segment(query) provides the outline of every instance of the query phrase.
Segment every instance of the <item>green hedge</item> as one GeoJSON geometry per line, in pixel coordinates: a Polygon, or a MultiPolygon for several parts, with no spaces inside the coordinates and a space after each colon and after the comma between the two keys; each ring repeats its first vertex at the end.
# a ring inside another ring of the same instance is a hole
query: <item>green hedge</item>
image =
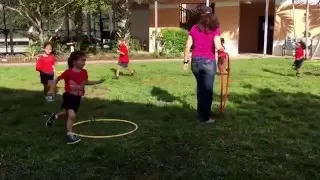
{"type": "Polygon", "coordinates": [[[165,55],[178,56],[179,56],[183,53],[185,46],[186,41],[188,36],[188,32],[185,30],[183,29],[173,28],[169,29],[165,29],[161,30],[160,40],[162,49],[161,53],[165,55]]]}

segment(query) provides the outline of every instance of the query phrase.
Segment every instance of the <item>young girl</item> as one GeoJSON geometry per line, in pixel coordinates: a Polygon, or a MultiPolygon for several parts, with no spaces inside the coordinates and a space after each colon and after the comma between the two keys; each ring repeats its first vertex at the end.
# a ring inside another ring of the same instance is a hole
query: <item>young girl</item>
{"type": "Polygon", "coordinates": [[[54,69],[56,58],[54,54],[53,53],[53,48],[51,43],[49,42],[48,42],[43,45],[44,50],[44,54],[39,57],[36,63],[36,72],[37,70],[40,74],[40,80],[43,86],[44,95],[46,96],[49,89],[48,83],[49,85],[50,81],[53,81],[54,79],[54,69]]]}
{"type": "MultiPolygon", "coordinates": [[[[218,49],[218,66],[219,74],[220,74],[224,71],[220,68],[225,67],[226,69],[225,65],[226,53],[225,51],[219,51],[218,49]]],[[[225,45],[224,47],[225,42],[224,38],[221,38],[221,44],[224,49],[225,49],[225,45]]]]}
{"type": "Polygon", "coordinates": [[[118,65],[116,73],[116,77],[114,78],[118,79],[120,74],[120,69],[127,69],[125,70],[129,71],[130,75],[133,75],[135,71],[129,68],[128,69],[129,61],[129,51],[126,39],[120,39],[118,43],[118,48],[117,52],[119,53],[119,58],[118,65]]]}
{"type": "Polygon", "coordinates": [[[47,127],[51,127],[54,121],[55,120],[60,118],[64,116],[67,118],[67,133],[66,138],[67,144],[74,144],[80,142],[80,137],[74,135],[72,129],[76,116],[76,114],[80,105],[81,99],[85,92],[85,85],[92,85],[101,83],[105,80],[95,81],[88,81],[88,75],[87,70],[84,69],[85,64],[86,60],[86,56],[84,52],[75,51],[71,53],[71,54],[68,60],[68,69],[63,72],[52,84],[48,93],[48,97],[54,95],[54,90],[56,85],[62,78],[65,82],[65,91],[63,95],[62,111],[56,114],[54,112],[51,116],[47,121],[46,124],[47,127]]]}
{"type": "Polygon", "coordinates": [[[306,44],[303,42],[301,41],[296,44],[295,56],[295,60],[293,65],[293,69],[296,70],[296,76],[300,77],[300,69],[302,65],[305,58],[305,54],[306,44]]]}

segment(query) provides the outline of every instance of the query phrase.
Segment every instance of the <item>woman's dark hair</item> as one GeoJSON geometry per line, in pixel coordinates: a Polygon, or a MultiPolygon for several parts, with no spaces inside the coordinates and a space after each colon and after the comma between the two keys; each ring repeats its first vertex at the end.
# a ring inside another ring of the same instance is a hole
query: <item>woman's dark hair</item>
{"type": "Polygon", "coordinates": [[[305,50],[307,48],[306,44],[302,41],[299,41],[301,42],[297,42],[301,45],[301,48],[305,50]]]}
{"type": "Polygon", "coordinates": [[[53,44],[50,42],[46,42],[43,44],[43,48],[47,48],[45,47],[49,46],[53,47],[53,44]]]}
{"type": "Polygon", "coordinates": [[[73,62],[79,60],[81,58],[86,56],[87,55],[83,52],[79,51],[75,51],[71,53],[68,59],[68,67],[69,69],[74,67],[74,66],[73,62]]]}
{"type": "Polygon", "coordinates": [[[200,31],[205,32],[213,31],[217,29],[220,25],[219,21],[217,17],[218,16],[216,16],[211,13],[205,13],[200,16],[200,19],[197,25],[200,30],[200,31]]]}

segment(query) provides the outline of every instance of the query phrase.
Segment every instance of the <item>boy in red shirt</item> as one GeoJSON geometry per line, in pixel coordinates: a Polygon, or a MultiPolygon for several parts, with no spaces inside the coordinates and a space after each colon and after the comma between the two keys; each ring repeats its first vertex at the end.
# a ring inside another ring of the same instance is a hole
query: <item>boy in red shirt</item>
{"type": "Polygon", "coordinates": [[[295,60],[293,65],[293,69],[296,70],[296,76],[300,77],[300,69],[302,65],[304,60],[305,60],[305,54],[306,44],[303,42],[301,41],[297,43],[296,42],[295,58],[295,60]]]}
{"type": "Polygon", "coordinates": [[[44,50],[44,54],[39,57],[36,63],[36,72],[37,70],[40,74],[40,80],[43,85],[43,89],[45,96],[46,96],[49,89],[49,85],[48,87],[49,82],[54,80],[54,69],[56,58],[54,54],[53,53],[53,47],[51,43],[50,42],[48,42],[43,45],[44,50]]]}
{"type": "Polygon", "coordinates": [[[126,39],[121,39],[118,44],[118,48],[117,52],[119,53],[118,68],[117,66],[116,77],[114,78],[118,79],[120,74],[120,68],[125,69],[132,75],[134,74],[134,70],[133,70],[128,67],[129,63],[129,51],[126,39]]]}
{"type": "Polygon", "coordinates": [[[51,116],[47,121],[46,124],[47,127],[51,127],[54,121],[54,120],[58,119],[63,116],[67,117],[67,133],[66,138],[67,144],[73,144],[77,143],[81,141],[80,137],[74,135],[72,129],[81,100],[82,97],[85,93],[85,85],[91,85],[98,84],[104,82],[104,80],[96,81],[88,81],[88,75],[87,70],[84,69],[85,64],[86,60],[86,56],[85,53],[79,51],[75,51],[71,53],[71,54],[68,60],[68,69],[63,72],[51,85],[50,89],[47,96],[54,96],[54,90],[56,85],[60,80],[64,80],[65,84],[65,91],[63,95],[63,99],[62,106],[63,111],[56,114],[54,112],[51,116]]]}

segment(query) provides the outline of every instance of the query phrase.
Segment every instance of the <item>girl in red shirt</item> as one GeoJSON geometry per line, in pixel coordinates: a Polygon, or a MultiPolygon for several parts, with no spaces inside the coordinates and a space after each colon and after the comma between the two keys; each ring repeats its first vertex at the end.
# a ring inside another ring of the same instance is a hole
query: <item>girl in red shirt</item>
{"type": "Polygon", "coordinates": [[[53,53],[53,47],[51,43],[50,42],[48,42],[43,45],[44,50],[44,54],[39,57],[36,63],[36,72],[37,70],[40,74],[40,80],[43,86],[43,90],[45,95],[46,96],[49,89],[49,85],[48,87],[49,82],[54,80],[54,69],[56,58],[54,54],[53,53]]]}
{"type": "MultiPolygon", "coordinates": [[[[219,74],[221,74],[224,70],[220,68],[225,67],[226,69],[225,64],[226,56],[226,52],[224,51],[222,51],[218,50],[218,66],[219,74]]],[[[223,48],[225,48],[224,43],[225,45],[225,41],[224,38],[221,38],[221,44],[223,48]]]]}
{"type": "Polygon", "coordinates": [[[128,74],[132,75],[134,74],[134,70],[133,70],[128,67],[129,63],[129,49],[127,44],[127,40],[125,39],[120,39],[118,43],[118,48],[117,53],[118,51],[119,55],[118,65],[115,78],[118,79],[120,74],[120,69],[125,69],[130,73],[128,74]]]}
{"type": "Polygon", "coordinates": [[[53,113],[46,123],[46,127],[51,127],[54,121],[55,120],[60,118],[64,116],[67,118],[67,133],[66,138],[67,144],[73,144],[77,143],[81,141],[80,137],[74,135],[72,129],[81,100],[82,97],[85,93],[85,85],[93,85],[98,84],[104,82],[104,80],[94,81],[88,81],[88,75],[87,70],[84,69],[85,64],[86,60],[86,56],[85,53],[79,51],[75,51],[71,53],[71,54],[68,60],[68,69],[63,72],[52,84],[48,93],[48,96],[53,96],[56,85],[60,80],[64,80],[65,84],[65,91],[63,94],[62,111],[57,114],[53,113]]]}
{"type": "Polygon", "coordinates": [[[301,41],[296,44],[295,56],[295,60],[293,65],[293,69],[296,70],[296,76],[300,77],[300,69],[302,65],[304,60],[305,60],[305,54],[306,44],[303,42],[301,41]]]}

